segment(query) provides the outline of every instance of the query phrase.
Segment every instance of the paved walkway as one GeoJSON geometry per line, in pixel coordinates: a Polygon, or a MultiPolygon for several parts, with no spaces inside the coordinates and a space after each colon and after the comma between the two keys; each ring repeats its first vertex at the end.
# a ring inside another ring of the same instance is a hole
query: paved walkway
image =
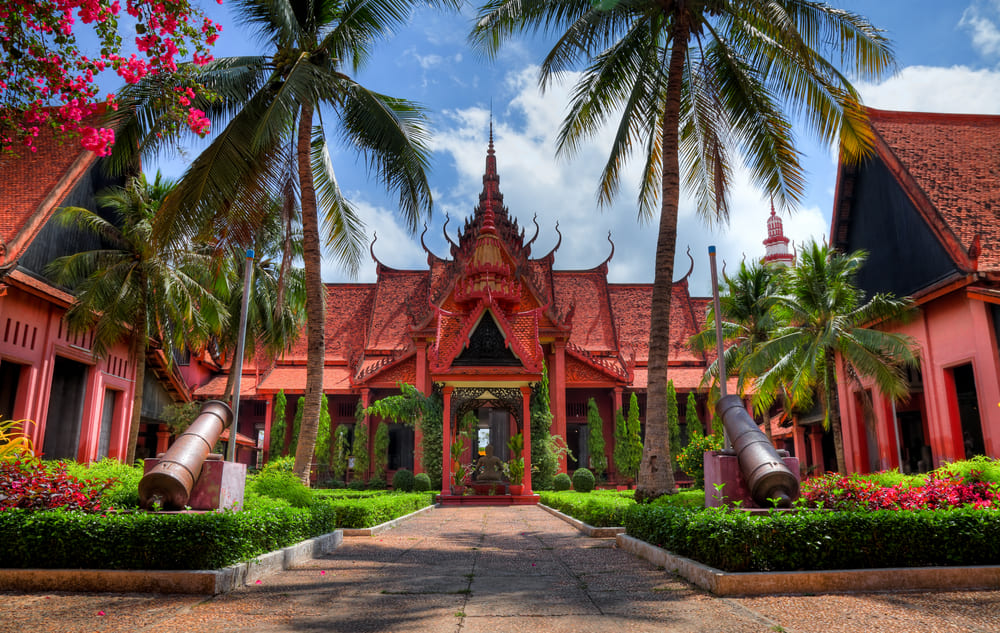
{"type": "Polygon", "coordinates": [[[540,633],[705,632],[931,632],[1000,631],[1000,595],[999,591],[718,599],[643,561],[614,548],[614,540],[584,538],[562,521],[535,507],[485,508],[440,508],[424,513],[379,536],[347,539],[342,547],[309,565],[270,576],[258,585],[219,597],[0,593],[0,631],[81,632],[345,632],[501,633],[527,631],[540,633]]]}

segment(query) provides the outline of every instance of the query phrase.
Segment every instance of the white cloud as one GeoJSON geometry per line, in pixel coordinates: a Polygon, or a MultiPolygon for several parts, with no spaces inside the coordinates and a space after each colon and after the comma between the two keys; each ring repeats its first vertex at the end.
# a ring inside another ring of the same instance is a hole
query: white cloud
{"type": "Polygon", "coordinates": [[[990,114],[1000,114],[1000,72],[995,70],[973,69],[967,66],[940,67],[920,66],[909,66],[893,77],[879,84],[859,84],[859,88],[866,104],[876,108],[892,110],[990,114]]]}
{"type": "Polygon", "coordinates": [[[980,55],[986,58],[995,58],[1000,57],[1000,28],[997,24],[997,19],[1000,15],[1000,2],[994,0],[990,2],[976,2],[964,10],[958,26],[970,31],[972,38],[972,45],[980,55]]]}

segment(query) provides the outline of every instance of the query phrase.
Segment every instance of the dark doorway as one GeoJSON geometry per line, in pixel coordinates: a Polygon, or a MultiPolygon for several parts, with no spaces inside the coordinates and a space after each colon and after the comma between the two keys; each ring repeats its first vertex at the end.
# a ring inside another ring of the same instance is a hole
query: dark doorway
{"type": "Polygon", "coordinates": [[[931,448],[925,443],[922,418],[919,411],[897,412],[897,419],[900,431],[902,460],[901,469],[904,473],[925,473],[932,469],[931,448]]]}
{"type": "Polygon", "coordinates": [[[875,417],[872,408],[872,395],[870,389],[863,392],[855,392],[855,399],[861,419],[862,431],[866,440],[865,444],[868,472],[877,472],[881,469],[875,417]]]}
{"type": "Polygon", "coordinates": [[[15,415],[14,411],[16,404],[17,396],[20,391],[20,387],[23,365],[11,362],[5,360],[0,363],[0,420],[13,419],[15,415]]]}
{"type": "Polygon", "coordinates": [[[966,458],[985,454],[985,448],[977,397],[976,386],[973,368],[971,364],[965,364],[952,368],[952,373],[964,448],[966,458]]]}
{"type": "Polygon", "coordinates": [[[478,409],[479,422],[473,433],[473,459],[486,454],[486,446],[492,446],[494,456],[506,462],[510,459],[507,443],[510,438],[510,415],[507,411],[486,407],[478,409]]]}
{"type": "Polygon", "coordinates": [[[588,463],[589,456],[588,441],[589,434],[587,424],[580,424],[571,423],[567,425],[567,433],[566,442],[571,454],[567,456],[567,470],[574,470],[588,463]]]}
{"type": "Polygon", "coordinates": [[[403,468],[413,471],[414,441],[414,431],[412,426],[403,424],[389,424],[388,470],[397,470],[403,468]]]}
{"type": "Polygon", "coordinates": [[[56,356],[54,364],[42,450],[45,459],[76,459],[79,447],[84,399],[88,368],[85,364],[62,357],[56,356]]]}

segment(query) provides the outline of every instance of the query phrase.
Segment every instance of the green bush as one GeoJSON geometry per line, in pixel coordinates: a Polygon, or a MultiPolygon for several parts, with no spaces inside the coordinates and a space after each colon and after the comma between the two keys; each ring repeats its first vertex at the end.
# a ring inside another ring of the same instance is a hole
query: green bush
{"type": "Polygon", "coordinates": [[[367,488],[370,490],[387,490],[388,485],[385,479],[376,475],[369,480],[367,488]]]}
{"type": "Polygon", "coordinates": [[[90,515],[77,512],[11,510],[0,513],[0,534],[4,547],[0,554],[0,567],[16,568],[185,569],[213,569],[248,560],[260,555],[342,527],[361,528],[370,527],[407,514],[433,503],[432,495],[425,493],[381,494],[367,499],[343,499],[319,498],[308,508],[292,508],[286,500],[253,494],[249,495],[243,511],[184,514],[129,512],[90,515]]]}
{"type": "Polygon", "coordinates": [[[269,474],[275,472],[293,472],[294,462],[294,456],[284,456],[282,457],[276,457],[263,466],[259,474],[269,474]]]}
{"type": "Polygon", "coordinates": [[[597,527],[606,527],[623,526],[626,508],[635,504],[632,494],[623,494],[618,491],[598,491],[589,493],[573,492],[568,491],[562,492],[543,491],[539,493],[541,503],[580,520],[589,525],[597,527]]]}
{"type": "Polygon", "coordinates": [[[349,490],[361,491],[366,490],[367,486],[366,482],[361,479],[353,479],[348,485],[349,490]]]}
{"type": "Polygon", "coordinates": [[[568,474],[564,473],[558,473],[553,479],[553,487],[554,491],[569,491],[572,485],[572,482],[568,474]]]}
{"type": "Polygon", "coordinates": [[[594,474],[589,470],[585,468],[578,468],[574,473],[572,479],[573,489],[578,492],[588,492],[593,491],[596,483],[594,474]]]}
{"type": "Polygon", "coordinates": [[[429,475],[426,473],[419,473],[414,476],[414,483],[413,490],[417,492],[430,491],[431,489],[431,481],[429,475]]]}
{"type": "Polygon", "coordinates": [[[1000,483],[1000,460],[993,459],[985,456],[976,456],[970,459],[944,464],[934,471],[937,476],[954,478],[960,477],[966,480],[982,481],[996,483],[1000,483]]]}
{"type": "Polygon", "coordinates": [[[704,488],[704,452],[709,451],[722,450],[722,436],[696,434],[691,436],[688,443],[676,458],[681,469],[694,479],[693,488],[704,488]]]}
{"type": "Polygon", "coordinates": [[[737,511],[693,511],[672,507],[638,504],[627,508],[625,519],[627,534],[727,572],[814,570],[899,567],[985,565],[1000,564],[1000,510],[969,509],[921,511],[797,512],[778,512],[755,514],[737,511]]]}
{"type": "Polygon", "coordinates": [[[410,492],[414,490],[414,475],[409,469],[399,469],[394,474],[392,480],[392,487],[394,491],[410,492]]]}
{"type": "Polygon", "coordinates": [[[101,498],[102,506],[118,509],[133,509],[139,507],[138,484],[143,474],[143,466],[139,464],[129,466],[111,458],[105,458],[97,462],[86,465],[73,462],[65,462],[69,474],[79,479],[94,483],[112,481],[111,485],[103,491],[101,498]]]}
{"type": "Polygon", "coordinates": [[[252,493],[273,498],[286,500],[294,507],[303,508],[308,507],[314,502],[314,493],[299,480],[293,473],[275,469],[268,472],[266,467],[262,472],[248,479],[247,490],[252,493]]]}

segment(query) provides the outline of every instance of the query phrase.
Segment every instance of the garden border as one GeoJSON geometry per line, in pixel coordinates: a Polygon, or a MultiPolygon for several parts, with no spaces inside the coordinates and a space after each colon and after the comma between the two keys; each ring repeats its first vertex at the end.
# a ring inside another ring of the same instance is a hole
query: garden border
{"type": "Polygon", "coordinates": [[[115,570],[93,569],[0,569],[0,590],[7,591],[41,592],[46,591],[191,594],[212,595],[227,593],[244,586],[251,585],[269,575],[289,568],[332,551],[341,545],[345,536],[372,536],[394,527],[404,520],[437,506],[433,504],[370,528],[346,529],[342,528],[256,557],[251,560],[214,570],[115,570]]]}
{"type": "Polygon", "coordinates": [[[598,527],[592,526],[546,505],[539,503],[539,507],[568,523],[585,535],[594,538],[610,538],[625,533],[625,527],[598,527]]]}
{"type": "Polygon", "coordinates": [[[725,572],[673,553],[626,534],[619,534],[616,538],[617,547],[674,573],[717,596],[743,596],[789,594],[817,594],[896,591],[990,589],[1000,589],[1000,566],[920,567],[778,572],[757,572],[735,573],[725,572]]]}

